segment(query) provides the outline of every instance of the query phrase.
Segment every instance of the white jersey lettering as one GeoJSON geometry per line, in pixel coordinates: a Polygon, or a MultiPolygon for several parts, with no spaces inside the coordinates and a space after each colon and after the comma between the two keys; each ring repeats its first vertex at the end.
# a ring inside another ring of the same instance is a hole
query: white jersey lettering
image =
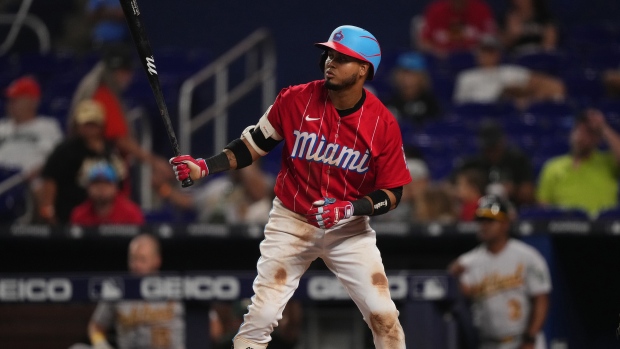
{"type": "Polygon", "coordinates": [[[293,149],[291,153],[291,158],[303,159],[315,162],[319,162],[346,170],[354,171],[358,173],[365,173],[369,169],[368,165],[370,158],[370,154],[367,150],[362,157],[360,151],[334,143],[326,143],[325,137],[321,136],[317,144],[318,135],[314,133],[302,132],[294,129],[295,141],[293,149]]]}

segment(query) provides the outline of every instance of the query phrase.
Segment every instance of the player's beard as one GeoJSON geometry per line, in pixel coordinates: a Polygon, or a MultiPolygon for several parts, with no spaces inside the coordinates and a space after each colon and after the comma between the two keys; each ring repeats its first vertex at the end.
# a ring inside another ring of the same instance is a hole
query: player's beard
{"type": "Polygon", "coordinates": [[[339,84],[337,84],[328,79],[325,80],[325,85],[328,90],[337,91],[343,90],[356,84],[359,78],[357,74],[352,74],[351,76],[345,79],[339,84]]]}

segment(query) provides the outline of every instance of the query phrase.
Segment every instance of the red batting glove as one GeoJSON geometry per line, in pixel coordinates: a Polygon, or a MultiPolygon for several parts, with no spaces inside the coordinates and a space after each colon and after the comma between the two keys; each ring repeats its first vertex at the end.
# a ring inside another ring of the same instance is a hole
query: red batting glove
{"type": "Polygon", "coordinates": [[[309,223],[319,228],[328,229],[334,226],[342,219],[350,218],[353,214],[354,209],[352,203],[349,201],[339,201],[333,198],[324,198],[326,199],[315,201],[313,204],[313,208],[309,210],[306,216],[309,223]]]}
{"type": "Polygon", "coordinates": [[[186,179],[191,176],[192,179],[196,179],[206,177],[209,173],[205,160],[201,158],[195,159],[188,155],[182,155],[180,156],[174,157],[169,160],[170,164],[173,165],[173,169],[175,173],[177,180],[182,182],[186,179]]]}

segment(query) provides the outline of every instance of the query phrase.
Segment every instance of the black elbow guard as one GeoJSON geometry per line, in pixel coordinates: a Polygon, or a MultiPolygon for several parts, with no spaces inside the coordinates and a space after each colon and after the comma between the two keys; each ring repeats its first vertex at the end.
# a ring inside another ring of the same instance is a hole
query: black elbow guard
{"type": "Polygon", "coordinates": [[[387,189],[393,193],[396,199],[395,206],[396,207],[398,206],[401,200],[403,191],[403,186],[399,186],[401,187],[387,189]]]}
{"type": "Polygon", "coordinates": [[[237,164],[236,169],[240,169],[248,166],[252,164],[253,162],[252,156],[250,151],[244,142],[240,139],[235,139],[224,148],[230,150],[234,154],[237,164]]]}

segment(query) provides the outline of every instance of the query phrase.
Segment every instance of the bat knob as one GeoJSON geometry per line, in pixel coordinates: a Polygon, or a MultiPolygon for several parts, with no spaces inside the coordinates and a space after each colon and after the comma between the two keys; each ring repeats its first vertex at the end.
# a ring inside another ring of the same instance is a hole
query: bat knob
{"type": "Polygon", "coordinates": [[[194,183],[194,181],[189,177],[182,181],[181,187],[186,188],[192,186],[194,183]]]}

